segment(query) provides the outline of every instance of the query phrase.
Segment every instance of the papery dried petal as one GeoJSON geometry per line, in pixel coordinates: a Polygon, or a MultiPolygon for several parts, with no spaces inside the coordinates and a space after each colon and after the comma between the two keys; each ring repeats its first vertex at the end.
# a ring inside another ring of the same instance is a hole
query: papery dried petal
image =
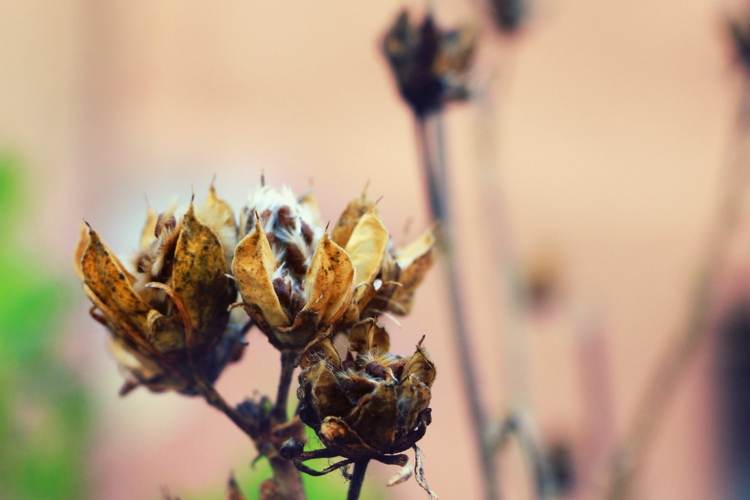
{"type": "Polygon", "coordinates": [[[429,406],[431,399],[431,392],[428,386],[420,380],[416,375],[412,373],[407,376],[396,388],[396,394],[398,402],[399,422],[399,428],[396,440],[399,441],[415,428],[420,413],[429,406]]]}
{"type": "Polygon", "coordinates": [[[184,305],[190,317],[194,334],[194,342],[196,346],[209,345],[217,341],[228,318],[226,310],[233,298],[232,293],[234,288],[226,276],[227,270],[221,243],[214,232],[197,220],[192,202],[190,206],[183,219],[182,228],[175,252],[172,281],[173,289],[184,305]]]}
{"type": "Polygon", "coordinates": [[[81,269],[86,284],[93,293],[104,303],[114,316],[113,321],[129,325],[136,331],[145,334],[148,330],[146,322],[147,315],[151,309],[133,289],[131,278],[120,262],[101,239],[96,231],[90,228],[89,235],[90,241],[83,255],[81,269]]]}
{"type": "Polygon", "coordinates": [[[355,275],[355,271],[351,260],[345,251],[330,239],[326,232],[318,243],[306,276],[306,285],[305,294],[307,302],[302,311],[317,311],[319,324],[323,326],[331,324],[343,315],[352,297],[355,275]]]}
{"type": "Polygon", "coordinates": [[[342,247],[346,247],[353,231],[362,216],[368,212],[375,205],[373,201],[368,198],[365,193],[364,193],[350,202],[341,215],[336,225],[332,231],[332,238],[335,243],[342,247]]]}
{"type": "Polygon", "coordinates": [[[434,262],[435,258],[435,252],[434,247],[436,242],[433,231],[430,229],[421,235],[418,239],[396,252],[395,257],[395,262],[399,269],[398,281],[402,285],[394,289],[391,300],[401,305],[402,310],[392,309],[395,314],[407,314],[411,308],[413,292],[421,283],[434,262]]]}
{"type": "Polygon", "coordinates": [[[353,326],[349,334],[349,349],[358,353],[363,354],[370,351],[374,352],[387,353],[390,349],[390,339],[386,329],[373,318],[369,318],[358,323],[353,326]]]}
{"type": "Polygon", "coordinates": [[[392,486],[403,483],[408,480],[412,476],[414,471],[414,467],[411,461],[407,461],[407,463],[394,475],[388,480],[387,486],[392,486]]]}
{"type": "Polygon", "coordinates": [[[367,444],[383,453],[387,453],[394,444],[398,417],[396,393],[394,384],[390,382],[381,382],[371,395],[365,396],[347,419],[350,425],[367,444]]]}
{"type": "Polygon", "coordinates": [[[413,374],[422,382],[431,388],[437,375],[437,370],[426,349],[422,344],[424,336],[418,345],[416,351],[409,360],[404,368],[402,376],[402,380],[413,374]]]}
{"type": "Polygon", "coordinates": [[[326,417],[321,424],[319,435],[326,447],[336,451],[340,455],[354,460],[373,457],[379,453],[364,442],[351,428],[346,422],[337,417],[326,417]]]}
{"type": "Polygon", "coordinates": [[[285,327],[290,325],[290,321],[286,313],[283,309],[274,290],[271,277],[275,269],[276,262],[271,247],[258,219],[254,231],[243,239],[236,248],[232,267],[232,271],[241,294],[247,303],[258,306],[262,312],[265,320],[271,327],[285,327]]]}
{"type": "MultiPolygon", "coordinates": [[[[379,272],[388,243],[389,237],[388,232],[373,207],[359,219],[348,240],[345,249],[349,255],[356,270],[356,285],[367,284],[371,285],[379,272]]],[[[355,303],[367,292],[367,287],[359,286],[355,293],[355,303]]]]}

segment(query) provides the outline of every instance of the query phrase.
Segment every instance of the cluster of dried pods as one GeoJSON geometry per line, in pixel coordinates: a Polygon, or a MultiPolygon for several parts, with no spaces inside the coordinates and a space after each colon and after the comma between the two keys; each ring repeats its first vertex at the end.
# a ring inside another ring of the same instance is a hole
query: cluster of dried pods
{"type": "Polygon", "coordinates": [[[304,472],[320,475],[302,463],[313,458],[344,457],[322,474],[359,461],[373,459],[403,467],[390,483],[402,482],[416,472],[417,481],[431,494],[421,471],[421,455],[416,445],[430,422],[430,391],[437,369],[420,341],[412,357],[391,355],[389,334],[377,319],[382,314],[408,314],[415,291],[433,262],[435,239],[430,229],[406,247],[395,248],[373,202],[364,193],[349,204],[330,233],[323,227],[312,191],[298,198],[287,188],[277,190],[263,184],[251,192],[237,219],[231,207],[217,196],[213,185],[204,204],[193,201],[181,216],[175,203],[159,215],[149,207],[138,250],[128,267],[116,257],[92,227],[83,225],[74,264],[92,306],[91,315],[111,332],[109,345],[126,378],[121,395],[141,385],[155,392],[173,390],[186,395],[200,395],[225,412],[254,440],[261,454],[276,460],[285,459],[304,472]],[[298,416],[287,422],[286,392],[281,390],[274,407],[266,397],[231,408],[219,398],[212,385],[229,363],[239,360],[246,344],[244,338],[251,325],[255,325],[282,354],[282,370],[290,377],[295,366],[301,366],[298,416]],[[303,422],[315,430],[326,448],[306,452],[303,422]],[[401,452],[414,448],[417,469],[401,452]],[[251,320],[234,310],[244,308],[251,320]],[[348,345],[341,353],[333,345],[348,345]]]}

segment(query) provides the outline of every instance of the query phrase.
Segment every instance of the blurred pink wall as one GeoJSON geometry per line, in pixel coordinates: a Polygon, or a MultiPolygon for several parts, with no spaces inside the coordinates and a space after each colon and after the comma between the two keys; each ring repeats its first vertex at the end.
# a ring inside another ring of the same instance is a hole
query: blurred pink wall
{"type": "MultiPolygon", "coordinates": [[[[219,192],[238,206],[263,169],[269,182],[304,190],[312,177],[324,216],[332,221],[368,180],[385,221],[397,236],[408,217],[414,217],[412,235],[426,225],[410,115],[398,98],[376,42],[401,5],[397,2],[249,2],[41,0],[8,0],[0,4],[0,147],[18,150],[27,161],[36,207],[29,243],[40,244],[74,281],[69,261],[81,216],[96,226],[114,249],[133,250],[145,208],[144,195],[159,208],[175,193],[186,200],[193,185],[200,196],[216,173],[219,192]]],[[[729,133],[738,88],[722,44],[719,6],[710,0],[680,0],[612,2],[550,0],[539,4],[536,20],[518,41],[499,50],[497,37],[487,37],[478,79],[497,71],[500,84],[492,91],[501,123],[496,131],[513,237],[521,257],[550,242],[565,257],[565,305],[543,321],[529,321],[531,406],[543,435],[581,441],[586,420],[577,365],[580,323],[572,309],[582,306],[600,325],[613,361],[609,364],[616,429],[623,430],[656,360],[683,317],[689,280],[715,205],[722,152],[729,133]]],[[[104,331],[87,317],[82,293],[66,346],[94,388],[101,413],[91,465],[96,473],[96,499],[158,498],[158,485],[168,484],[175,493],[219,486],[230,469],[241,469],[253,452],[247,440],[217,413],[197,400],[137,391],[123,400],[115,396],[121,379],[104,352],[104,331]]],[[[453,193],[457,199],[467,299],[478,336],[474,340],[488,406],[499,415],[506,403],[500,310],[501,284],[491,276],[482,232],[492,230],[494,214],[481,212],[476,196],[475,111],[468,105],[452,108],[447,115],[453,193]]],[[[418,294],[415,310],[393,334],[395,349],[406,353],[423,333],[441,370],[434,394],[434,422],[423,442],[430,485],[444,498],[479,498],[478,480],[444,304],[441,275],[436,270],[418,294]]],[[[709,351],[704,351],[681,386],[640,485],[643,499],[706,499],[718,497],[709,351]]],[[[234,402],[254,389],[273,392],[274,352],[256,332],[244,360],[225,375],[218,387],[234,402]]],[[[506,498],[521,498],[528,486],[517,458],[503,460],[506,498]]],[[[388,491],[395,498],[423,498],[414,481],[388,491]]],[[[394,471],[379,466],[370,480],[383,482],[394,471]]],[[[436,1],[439,14],[460,2],[436,1]]]]}

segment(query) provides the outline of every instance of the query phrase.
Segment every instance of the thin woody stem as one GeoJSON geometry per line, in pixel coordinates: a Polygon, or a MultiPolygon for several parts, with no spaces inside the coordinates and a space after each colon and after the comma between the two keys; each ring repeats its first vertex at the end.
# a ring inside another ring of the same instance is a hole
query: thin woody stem
{"type": "Polygon", "coordinates": [[[441,224],[438,234],[438,241],[443,254],[443,264],[446,278],[452,318],[452,332],[458,356],[464,389],[468,402],[471,427],[476,448],[480,455],[485,500],[498,500],[500,495],[496,479],[496,460],[494,452],[485,442],[485,434],[487,430],[487,419],[483,409],[469,341],[469,329],[463,304],[457,262],[454,252],[454,238],[450,215],[450,208],[447,179],[443,177],[447,171],[446,160],[443,150],[442,126],[428,127],[427,117],[416,116],[416,131],[423,168],[422,167],[432,220],[441,224]]]}
{"type": "Polygon", "coordinates": [[[278,422],[285,422],[287,419],[287,409],[289,392],[295,367],[294,362],[296,355],[295,351],[282,351],[281,356],[281,371],[277,393],[277,398],[272,413],[272,417],[278,422]]]}
{"type": "MultiPolygon", "coordinates": [[[[247,435],[252,439],[257,449],[262,453],[270,447],[274,447],[272,443],[268,442],[258,434],[252,423],[227,402],[216,390],[213,386],[200,376],[196,376],[196,387],[208,404],[221,411],[247,435]]],[[[279,500],[306,500],[305,494],[300,475],[292,462],[283,458],[277,454],[268,457],[273,473],[273,480],[278,486],[279,500]]]]}
{"type": "Polygon", "coordinates": [[[202,377],[196,377],[196,387],[209,405],[217,409],[223,413],[249,437],[255,441],[258,437],[257,433],[250,422],[224,399],[212,385],[202,377]]]}
{"type": "Polygon", "coordinates": [[[364,459],[354,463],[354,467],[350,482],[349,488],[347,496],[347,500],[358,500],[360,496],[361,491],[367,468],[369,463],[369,459],[364,459]]]}
{"type": "Polygon", "coordinates": [[[707,241],[707,245],[690,292],[688,312],[684,327],[671,342],[658,363],[636,408],[635,414],[624,440],[617,449],[609,476],[609,485],[604,497],[610,500],[624,500],[633,497],[633,481],[642,467],[658,429],[663,420],[670,401],[696,353],[703,344],[710,326],[710,307],[716,279],[724,264],[730,239],[739,223],[743,196],[746,191],[750,172],[748,161],[748,151],[750,136],[750,114],[747,107],[750,99],[750,80],[744,78],[735,137],[738,143],[732,145],[728,162],[723,195],[718,212],[707,241]]]}

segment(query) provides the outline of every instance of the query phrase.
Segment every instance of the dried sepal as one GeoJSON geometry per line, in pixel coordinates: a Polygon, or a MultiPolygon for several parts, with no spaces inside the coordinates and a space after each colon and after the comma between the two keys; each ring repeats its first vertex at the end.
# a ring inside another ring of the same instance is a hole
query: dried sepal
{"type": "Polygon", "coordinates": [[[101,239],[96,231],[89,229],[89,243],[82,257],[81,271],[84,277],[84,282],[93,293],[112,313],[116,322],[132,326],[134,330],[142,334],[148,331],[146,323],[147,315],[151,309],[134,290],[127,272],[111,251],[101,239]]]}
{"type": "Polygon", "coordinates": [[[353,301],[357,302],[363,297],[380,271],[388,243],[389,235],[374,207],[369,210],[361,217],[352,231],[345,248],[351,259],[356,271],[356,280],[357,290],[353,301]],[[364,284],[368,286],[360,286],[364,284]]]}
{"type": "Polygon", "coordinates": [[[404,367],[402,377],[406,377],[412,374],[416,376],[419,380],[431,388],[437,376],[437,370],[435,365],[426,349],[423,345],[424,337],[422,338],[416,347],[416,351],[411,357],[404,367]]]}
{"type": "Polygon", "coordinates": [[[338,245],[342,247],[346,247],[352,234],[356,225],[363,216],[376,205],[364,192],[348,204],[332,231],[332,240],[338,245]]]}
{"type": "Polygon", "coordinates": [[[359,436],[343,419],[336,417],[326,417],[322,422],[320,426],[319,436],[325,445],[329,448],[336,450],[339,455],[355,460],[377,456],[378,452],[365,443],[359,436]]]}
{"type": "Polygon", "coordinates": [[[318,243],[307,273],[305,294],[307,302],[302,311],[317,312],[319,324],[324,326],[332,324],[343,315],[352,297],[354,286],[355,272],[350,256],[325,233],[318,243]]]}
{"type": "Polygon", "coordinates": [[[435,258],[435,248],[436,239],[431,228],[410,244],[396,251],[394,257],[395,263],[398,269],[398,282],[401,286],[394,288],[391,300],[401,306],[400,311],[397,307],[391,311],[397,314],[407,314],[411,309],[413,295],[415,290],[421,283],[434,262],[435,258]]]}
{"type": "Polygon", "coordinates": [[[412,476],[414,472],[414,468],[413,463],[409,460],[407,460],[406,464],[394,475],[390,478],[387,484],[388,487],[400,484],[408,480],[412,476]]]}
{"type": "Polygon", "coordinates": [[[349,336],[349,349],[362,355],[368,352],[374,352],[387,353],[390,349],[390,339],[386,329],[373,318],[369,318],[354,325],[350,331],[349,336]]]}
{"type": "Polygon", "coordinates": [[[213,231],[197,220],[192,203],[184,216],[173,263],[172,288],[187,310],[195,337],[193,344],[198,347],[210,345],[217,341],[228,318],[225,314],[216,314],[225,311],[232,299],[231,293],[234,288],[226,276],[227,270],[220,241],[213,231]]]}
{"type": "Polygon", "coordinates": [[[236,247],[232,267],[232,271],[241,294],[247,303],[257,306],[262,312],[265,321],[272,327],[285,327],[290,325],[290,321],[286,313],[283,309],[275,292],[271,277],[275,269],[276,262],[267,237],[261,226],[259,217],[257,218],[254,231],[244,238],[236,247]]]}

